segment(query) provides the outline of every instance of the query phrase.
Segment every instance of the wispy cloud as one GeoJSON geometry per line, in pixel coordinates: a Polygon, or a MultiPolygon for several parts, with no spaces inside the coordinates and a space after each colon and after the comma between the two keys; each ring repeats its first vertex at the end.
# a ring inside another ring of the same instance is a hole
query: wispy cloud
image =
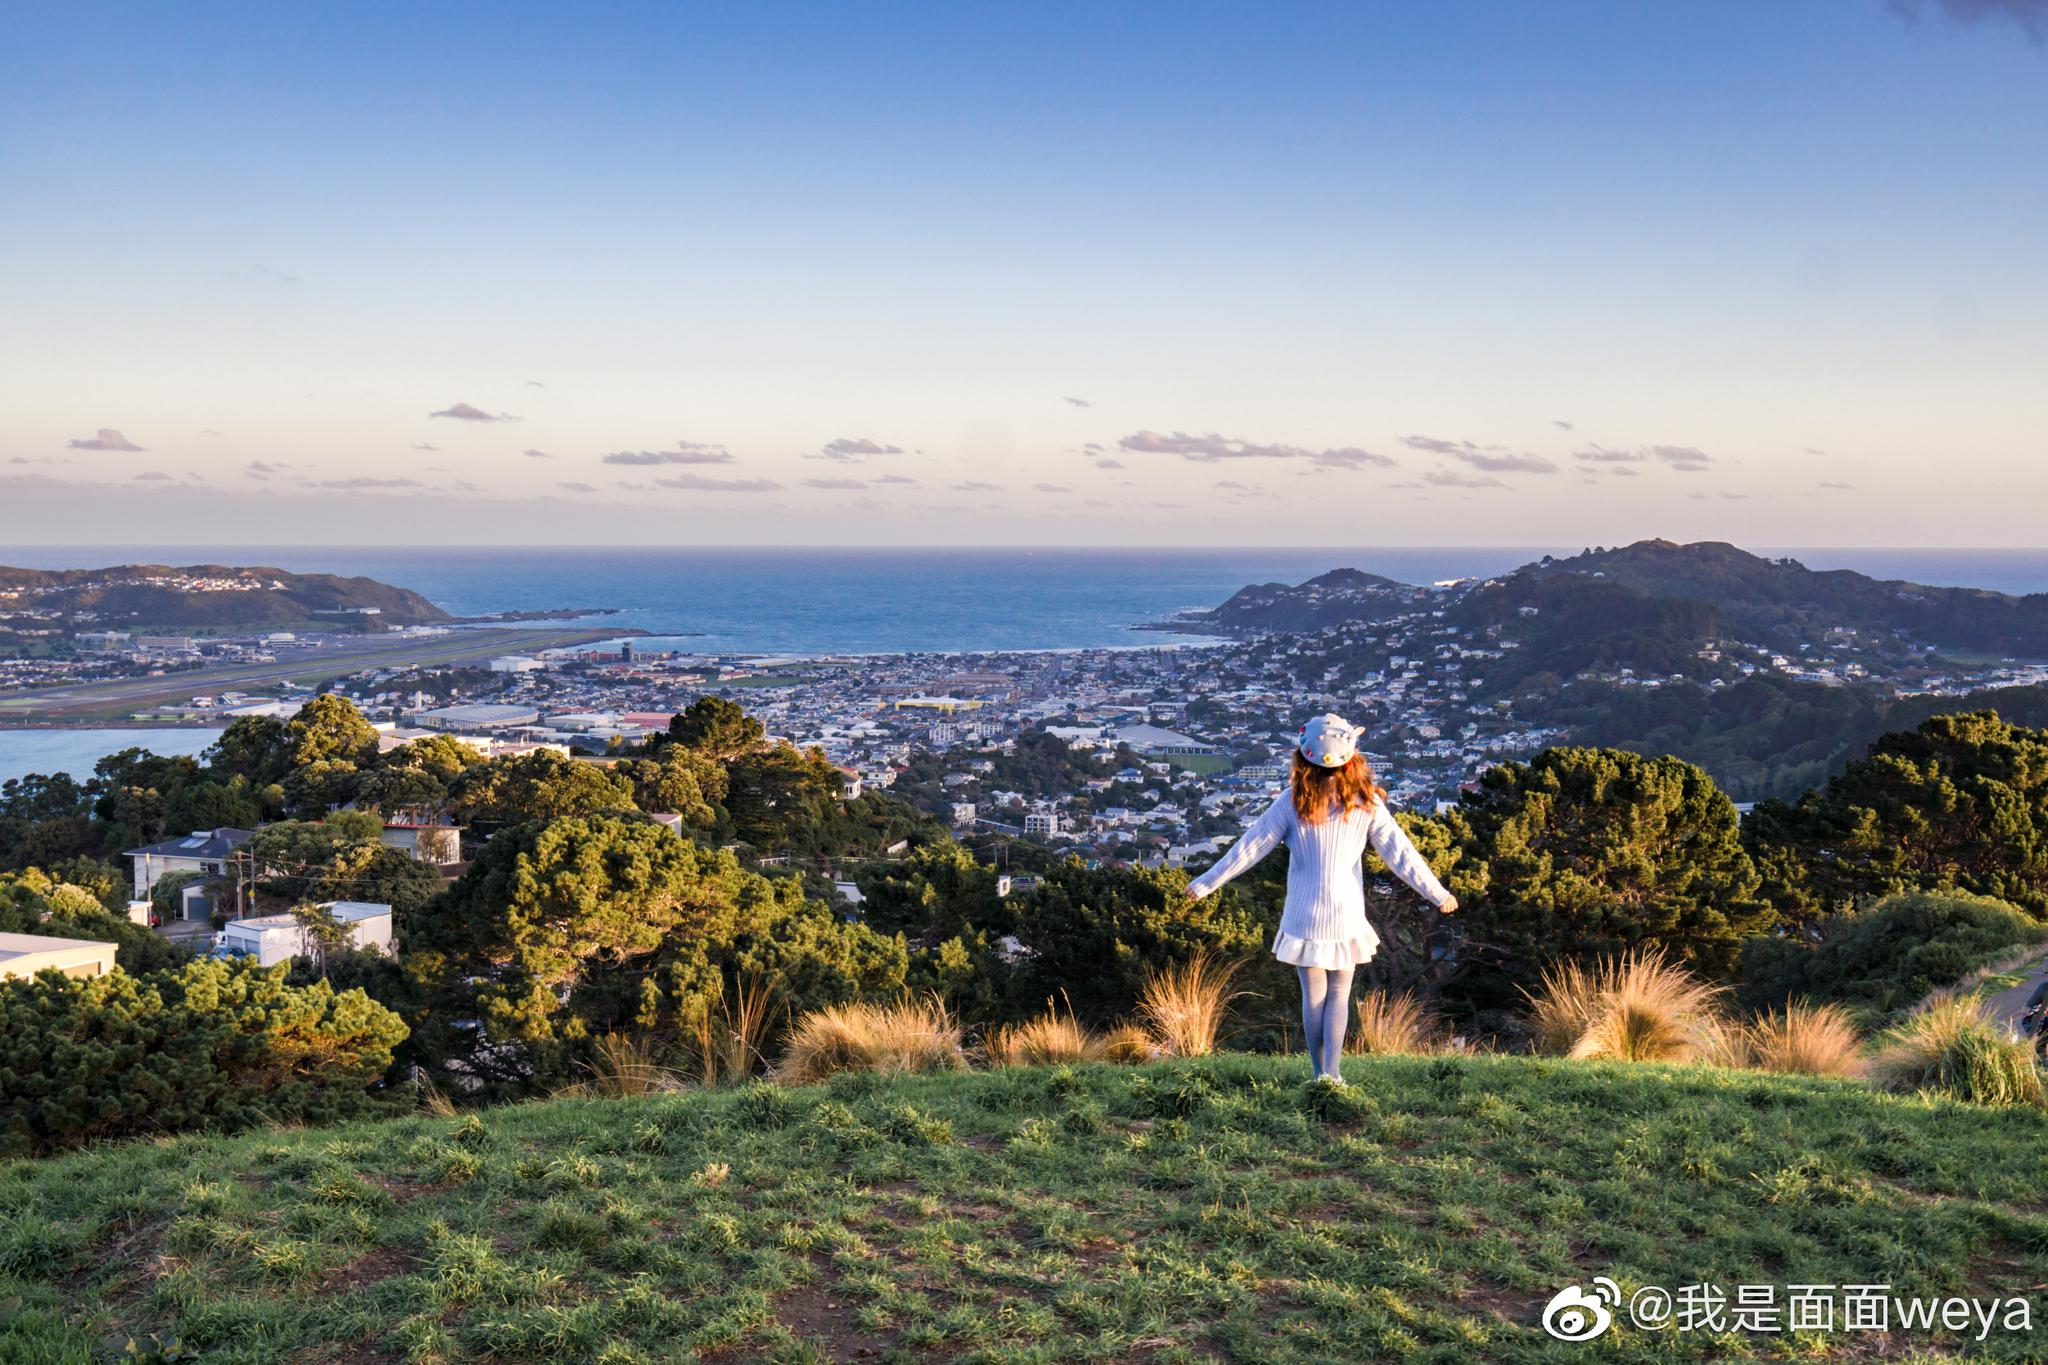
{"type": "Polygon", "coordinates": [[[901,447],[867,438],[842,438],[830,440],[817,452],[806,454],[802,458],[828,460],[844,462],[855,462],[869,457],[896,455],[904,453],[901,447]]]}
{"type": "Polygon", "coordinates": [[[1261,443],[1215,433],[1193,434],[1178,431],[1168,434],[1144,429],[1120,439],[1118,448],[1128,453],[1171,454],[1194,462],[1217,462],[1239,459],[1303,460],[1327,467],[1393,466],[1395,462],[1389,457],[1355,447],[1317,450],[1280,443],[1261,443]]]}
{"type": "Polygon", "coordinates": [[[802,486],[815,489],[842,490],[864,490],[870,486],[867,480],[856,478],[810,478],[802,481],[802,486]]]}
{"type": "Polygon", "coordinates": [[[1401,438],[1403,444],[1409,448],[1454,458],[1477,468],[1491,472],[1555,473],[1558,465],[1545,457],[1528,453],[1510,451],[1498,446],[1480,446],[1467,440],[1453,440],[1422,435],[1409,435],[1401,438]]]}
{"type": "Polygon", "coordinates": [[[1616,449],[1594,444],[1574,452],[1573,458],[1580,461],[1598,463],[1635,463],[1647,460],[1647,453],[1639,449],[1616,449]]]}
{"type": "Polygon", "coordinates": [[[1507,487],[1502,481],[1489,475],[1466,473],[1462,471],[1446,469],[1432,469],[1424,473],[1422,477],[1429,484],[1440,487],[1474,489],[1507,487]]]}
{"type": "Polygon", "coordinates": [[[1836,491],[1853,491],[1855,487],[1853,483],[1841,481],[1826,480],[1819,483],[1818,488],[1836,491]]]}
{"type": "Polygon", "coordinates": [[[1394,459],[1383,454],[1359,448],[1340,448],[1314,452],[1309,458],[1312,465],[1324,468],[1354,468],[1369,467],[1390,468],[1395,467],[1397,463],[1394,459]]]}
{"type": "Polygon", "coordinates": [[[1443,455],[1503,449],[1501,447],[1481,447],[1469,441],[1446,439],[1423,435],[1408,435],[1400,438],[1403,445],[1416,450],[1443,455]]]}
{"type": "Polygon", "coordinates": [[[1033,485],[1036,492],[1056,494],[1069,493],[1074,491],[1073,486],[1049,482],[1038,482],[1033,485]]]}
{"type": "Polygon", "coordinates": [[[279,461],[255,460],[247,464],[244,471],[250,478],[266,479],[302,466],[279,461]]]}
{"type": "Polygon", "coordinates": [[[429,413],[429,418],[449,418],[458,420],[483,422],[516,421],[516,417],[507,413],[490,413],[466,402],[458,402],[450,407],[429,413]]]}
{"type": "Polygon", "coordinates": [[[603,463],[628,466],[730,464],[735,457],[722,445],[684,440],[678,440],[674,449],[654,451],[647,450],[610,452],[602,457],[603,463]]]}
{"type": "Polygon", "coordinates": [[[1482,470],[1496,472],[1555,473],[1559,466],[1544,456],[1523,452],[1494,453],[1482,451],[1454,451],[1449,456],[1482,470]]]}
{"type": "Polygon", "coordinates": [[[421,442],[412,443],[411,448],[416,451],[424,452],[439,453],[443,449],[431,443],[421,442]]]}
{"type": "Polygon", "coordinates": [[[683,474],[655,479],[656,483],[664,487],[702,491],[757,493],[781,490],[782,485],[770,479],[721,479],[692,474],[683,474]]]}
{"type": "Polygon", "coordinates": [[[362,490],[416,488],[424,486],[418,481],[408,478],[383,478],[363,476],[349,478],[319,481],[309,485],[317,488],[337,490],[362,490]]]}
{"type": "Polygon", "coordinates": [[[521,453],[528,458],[541,459],[551,459],[554,457],[547,452],[538,449],[528,448],[521,453]]]}
{"type": "Polygon", "coordinates": [[[1063,400],[1068,404],[1077,408],[1088,408],[1093,406],[1090,400],[1084,398],[1072,396],[1068,396],[1063,400]]]}
{"type": "Polygon", "coordinates": [[[563,481],[557,483],[557,487],[566,491],[589,494],[599,492],[596,487],[586,482],[576,481],[563,481]]]}
{"type": "Polygon", "coordinates": [[[80,450],[137,453],[145,452],[145,448],[131,441],[118,430],[111,428],[100,428],[94,437],[70,439],[67,444],[67,448],[80,450]]]}
{"type": "Polygon", "coordinates": [[[1709,456],[1697,448],[1686,446],[1658,445],[1650,448],[1650,452],[1658,459],[1684,472],[1697,472],[1705,469],[1713,462],[1709,456]]]}
{"type": "Polygon", "coordinates": [[[1929,9],[1953,23],[1971,25],[1983,22],[2011,22],[2036,46],[2048,45],[2048,0],[1890,0],[1890,9],[1903,19],[1917,23],[1929,9]]]}
{"type": "Polygon", "coordinates": [[[965,492],[992,491],[1001,491],[1005,485],[990,482],[970,480],[948,486],[952,491],[965,492]]]}
{"type": "Polygon", "coordinates": [[[1569,432],[1575,429],[1574,423],[1570,421],[1562,419],[1553,419],[1552,424],[1556,429],[1569,432]]]}
{"type": "Polygon", "coordinates": [[[887,474],[875,478],[871,481],[876,485],[908,486],[918,484],[919,480],[913,477],[897,474],[887,474]]]}
{"type": "Polygon", "coordinates": [[[157,470],[148,470],[134,475],[134,481],[167,481],[173,478],[171,474],[157,470]]]}

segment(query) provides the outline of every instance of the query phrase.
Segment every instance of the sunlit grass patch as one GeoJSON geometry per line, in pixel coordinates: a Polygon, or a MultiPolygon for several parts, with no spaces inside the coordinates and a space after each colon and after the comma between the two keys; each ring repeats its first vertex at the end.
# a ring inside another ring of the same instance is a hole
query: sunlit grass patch
{"type": "MultiPolygon", "coordinates": [[[[1088,1063],[967,1073],[839,1073],[819,1087],[772,1085],[508,1106],[462,1117],[109,1148],[45,1163],[0,1163],[0,1301],[24,1299],[0,1325],[0,1359],[101,1359],[105,1341],[156,1333],[227,1360],[711,1359],[1238,1360],[1567,1359],[1534,1322],[1550,1293],[1589,1272],[1667,1285],[1705,1277],[1894,1282],[1904,1292],[1989,1292],[2048,1279],[2048,1223],[2036,1206],[2048,1114],[1886,1093],[1829,1077],[1656,1064],[1454,1055],[1349,1057],[1349,1090],[1304,1086],[1298,1060],[1220,1054],[1130,1067],[1088,1063]],[[467,1180],[440,1178],[456,1153],[479,1159],[467,1180]]],[[[1774,1349],[1737,1336],[1717,1359],[1774,1349]]]]}

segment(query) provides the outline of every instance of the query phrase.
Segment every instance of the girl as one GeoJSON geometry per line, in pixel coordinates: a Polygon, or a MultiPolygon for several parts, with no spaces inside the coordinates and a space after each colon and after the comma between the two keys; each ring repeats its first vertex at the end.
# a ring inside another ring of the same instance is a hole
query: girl
{"type": "Polygon", "coordinates": [[[1302,727],[1289,787],[1214,866],[1187,886],[1191,898],[1200,899],[1252,866],[1283,841],[1291,852],[1284,912],[1272,949],[1277,958],[1296,967],[1302,989],[1305,1036],[1318,1079],[1344,1085],[1339,1067],[1348,1023],[1353,969],[1373,957],[1379,939],[1365,918],[1362,855],[1369,842],[1393,872],[1446,915],[1457,910],[1457,900],[1442,886],[1392,816],[1367,760],[1356,751],[1360,729],[1330,713],[1302,727]]]}

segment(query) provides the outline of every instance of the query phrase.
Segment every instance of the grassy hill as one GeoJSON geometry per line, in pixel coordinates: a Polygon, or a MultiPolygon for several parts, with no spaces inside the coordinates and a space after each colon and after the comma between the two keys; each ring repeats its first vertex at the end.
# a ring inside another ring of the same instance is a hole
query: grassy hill
{"type": "Polygon", "coordinates": [[[2043,1326],[2034,1333],[1752,1336],[1615,1328],[1591,1347],[1552,1340],[1535,1323],[1557,1289],[1606,1273],[1631,1294],[1640,1285],[1835,1283],[1889,1283],[1897,1294],[2037,1295],[2048,1276],[2048,1115],[1885,1096],[1852,1083],[1712,1069],[1491,1058],[1353,1058],[1349,1093],[1306,1088],[1300,1059],[1221,1057],[1199,1062],[1042,1069],[891,1079],[846,1074],[829,1085],[539,1103],[453,1117],[162,1141],[0,1166],[0,1362],[104,1360],[130,1333],[179,1338],[186,1359],[233,1361],[786,1361],[924,1359],[967,1361],[1481,1361],[1941,1355],[2039,1360],[2043,1326]]]}

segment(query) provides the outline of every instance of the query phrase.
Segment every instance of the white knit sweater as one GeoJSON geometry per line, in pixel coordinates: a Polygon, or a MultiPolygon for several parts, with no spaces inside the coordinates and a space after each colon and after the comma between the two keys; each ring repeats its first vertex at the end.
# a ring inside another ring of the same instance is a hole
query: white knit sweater
{"type": "Polygon", "coordinates": [[[1293,808],[1290,792],[1283,790],[1272,806],[1259,817],[1217,863],[1189,884],[1190,895],[1203,897],[1253,865],[1284,842],[1291,852],[1285,906],[1274,949],[1284,960],[1305,966],[1348,967],[1371,958],[1379,939],[1365,917],[1362,856],[1369,843],[1389,869],[1430,902],[1439,906],[1449,895],[1381,800],[1367,810],[1355,810],[1311,824],[1301,823],[1293,808]]]}

